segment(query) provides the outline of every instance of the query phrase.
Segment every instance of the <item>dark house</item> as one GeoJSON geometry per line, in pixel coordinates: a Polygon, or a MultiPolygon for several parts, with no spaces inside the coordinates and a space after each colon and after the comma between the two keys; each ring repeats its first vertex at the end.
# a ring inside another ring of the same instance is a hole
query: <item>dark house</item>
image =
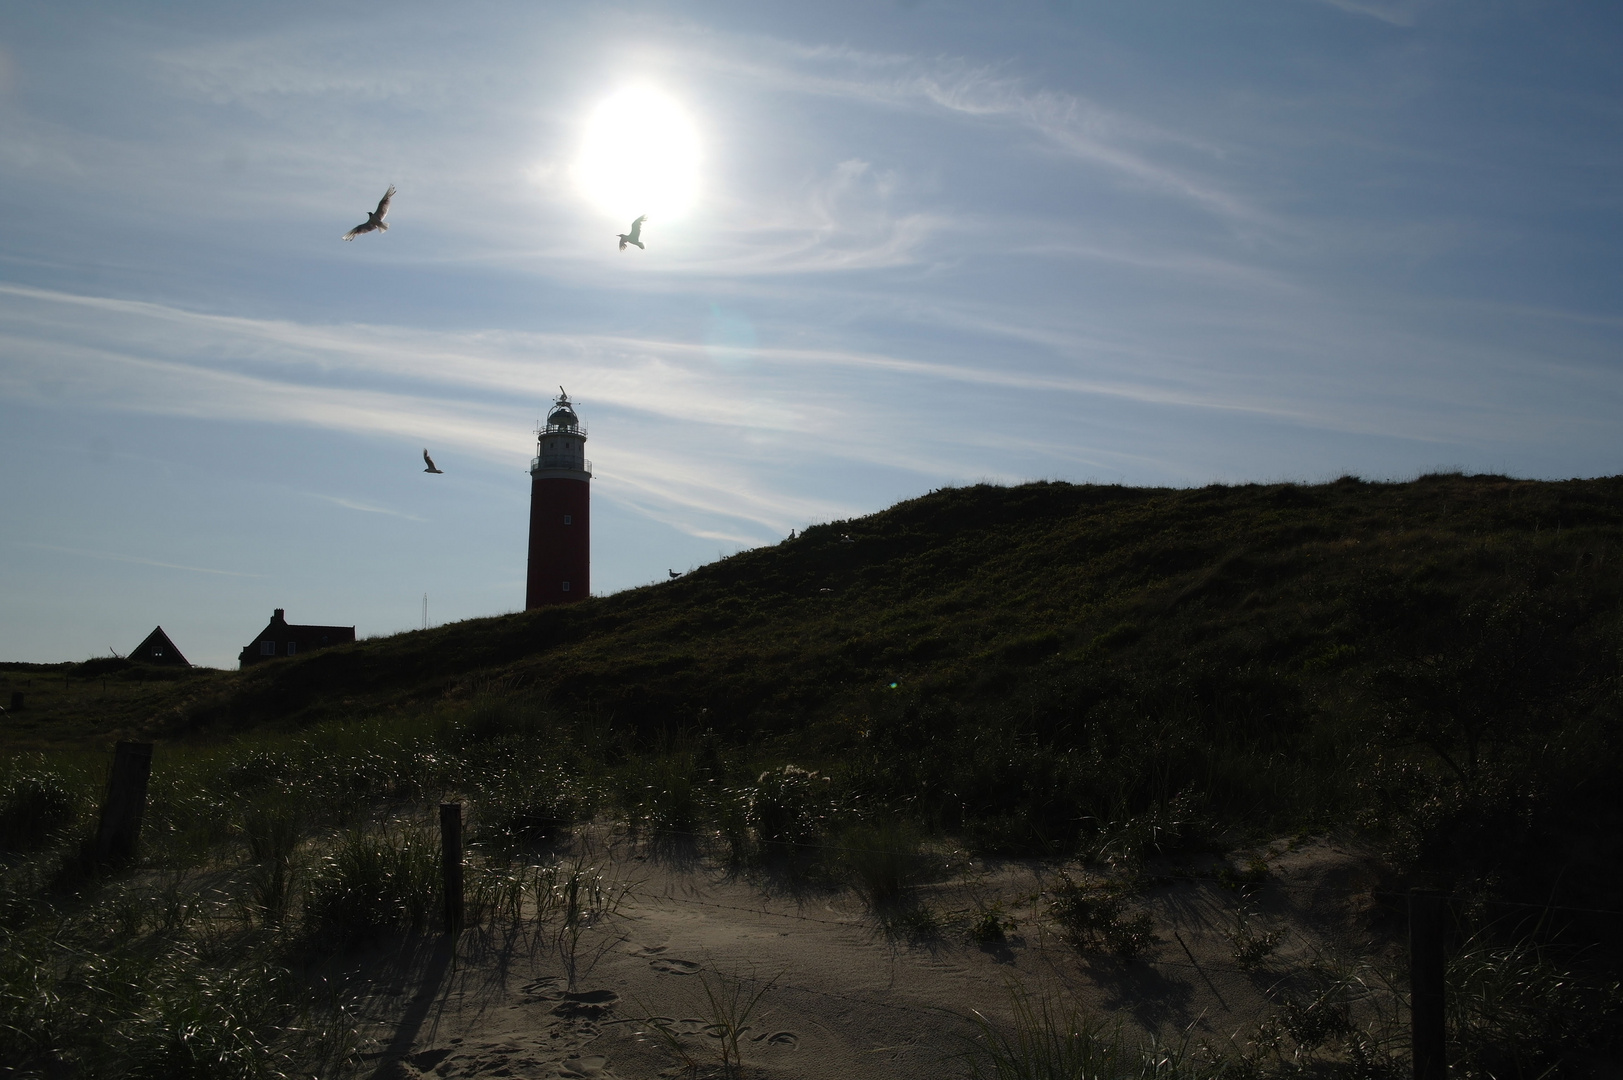
{"type": "Polygon", "coordinates": [[[135,662],[158,665],[190,666],[188,661],[159,626],[155,628],[125,659],[135,662]]]}
{"type": "Polygon", "coordinates": [[[284,609],[275,609],[271,620],[264,630],[239,655],[240,666],[244,668],[273,658],[293,656],[332,645],[355,642],[354,626],[293,625],[285,622],[284,609]]]}

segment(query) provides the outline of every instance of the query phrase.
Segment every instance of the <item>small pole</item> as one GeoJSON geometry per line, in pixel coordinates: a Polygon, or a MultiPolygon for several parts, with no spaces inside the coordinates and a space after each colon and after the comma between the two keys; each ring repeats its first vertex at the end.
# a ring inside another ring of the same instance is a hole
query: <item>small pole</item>
{"type": "Polygon", "coordinates": [[[440,805],[445,933],[455,935],[463,928],[463,852],[460,803],[445,803],[440,805]]]}
{"type": "Polygon", "coordinates": [[[97,864],[131,862],[136,856],[150,773],[153,744],[121,741],[117,744],[96,838],[95,851],[97,864]]]}
{"type": "Polygon", "coordinates": [[[1444,894],[1429,890],[1412,890],[1409,895],[1410,957],[1410,983],[1413,1074],[1415,1080],[1446,1080],[1447,1066],[1445,1017],[1445,957],[1444,940],[1447,906],[1444,894]]]}

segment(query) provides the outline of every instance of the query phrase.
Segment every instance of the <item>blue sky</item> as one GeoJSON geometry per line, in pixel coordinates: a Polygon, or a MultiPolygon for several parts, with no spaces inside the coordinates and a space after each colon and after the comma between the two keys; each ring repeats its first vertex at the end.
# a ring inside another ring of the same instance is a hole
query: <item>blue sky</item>
{"type": "Polygon", "coordinates": [[[817,522],[864,514],[946,484],[1037,479],[1157,484],[1407,477],[1442,468],[1559,478],[1623,472],[1623,9],[1601,4],[1323,0],[915,3],[6,4],[0,19],[0,659],[50,661],[127,651],[161,623],[192,661],[227,667],[277,606],[293,621],[354,624],[364,637],[418,626],[424,592],[435,624],[522,606],[531,431],[558,384],[567,387],[591,433],[595,592],[632,588],[817,522]],[[601,103],[627,92],[654,95],[684,116],[697,156],[692,205],[649,217],[644,251],[615,249],[632,215],[584,185],[578,162],[601,103]],[[389,233],[338,240],[395,183],[389,233]],[[420,472],[424,445],[446,474],[420,472]]]}

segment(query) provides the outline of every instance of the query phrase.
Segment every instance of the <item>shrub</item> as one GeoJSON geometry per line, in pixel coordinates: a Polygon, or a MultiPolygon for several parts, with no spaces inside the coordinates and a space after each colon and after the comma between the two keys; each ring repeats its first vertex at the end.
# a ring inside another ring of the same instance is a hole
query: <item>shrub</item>
{"type": "Polygon", "coordinates": [[[1050,912],[1059,924],[1068,942],[1082,952],[1108,952],[1125,958],[1135,956],[1151,943],[1154,921],[1146,911],[1131,916],[1125,915],[1125,904],[1118,892],[1104,887],[1091,888],[1062,873],[1060,884],[1053,889],[1050,900],[1050,912]]]}
{"type": "Polygon", "coordinates": [[[1256,913],[1243,904],[1237,908],[1235,927],[1227,935],[1235,962],[1243,971],[1250,972],[1255,970],[1276,951],[1282,935],[1280,931],[1257,931],[1251,923],[1256,913]]]}
{"type": "Polygon", "coordinates": [[[834,811],[829,777],[788,763],[780,769],[764,771],[758,778],[755,787],[746,793],[746,821],[767,853],[790,854],[815,846],[834,811]]]}
{"type": "Polygon", "coordinates": [[[981,944],[990,944],[1005,941],[1009,932],[1017,928],[1017,922],[1006,914],[1000,901],[995,901],[991,904],[979,907],[972,918],[968,928],[968,935],[972,941],[981,944]]]}

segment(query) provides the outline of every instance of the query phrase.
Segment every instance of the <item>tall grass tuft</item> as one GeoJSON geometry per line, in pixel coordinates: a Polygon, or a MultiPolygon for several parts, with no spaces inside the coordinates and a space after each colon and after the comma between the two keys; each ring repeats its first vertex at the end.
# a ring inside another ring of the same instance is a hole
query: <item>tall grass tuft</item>
{"type": "Polygon", "coordinates": [[[763,997],[777,983],[777,977],[765,982],[717,974],[713,980],[709,973],[700,971],[700,982],[706,998],[711,1025],[710,1030],[720,1041],[722,1074],[730,1077],[738,1075],[743,1066],[740,1042],[763,997]],[[757,984],[752,990],[745,984],[751,981],[757,984]]]}
{"type": "Polygon", "coordinates": [[[280,985],[286,973],[267,967],[214,971],[191,964],[177,964],[160,972],[146,988],[144,1006],[124,1025],[126,1038],[124,1076],[134,1080],[264,1080],[281,1077],[268,1041],[287,1019],[287,990],[280,985]]]}
{"type": "Polygon", "coordinates": [[[578,856],[572,864],[557,863],[550,876],[551,892],[548,912],[556,915],[560,922],[553,938],[565,962],[572,990],[579,971],[579,946],[586,930],[604,920],[615,916],[638,885],[631,882],[609,882],[596,867],[588,865],[583,856],[578,856]]]}
{"type": "Polygon", "coordinates": [[[63,1002],[53,955],[37,941],[13,932],[0,931],[0,1059],[19,1076],[50,1076],[67,1074],[75,1047],[84,1034],[63,1002]]]}
{"type": "Polygon", "coordinates": [[[28,851],[44,846],[57,834],[74,823],[78,816],[78,800],[66,779],[48,770],[9,775],[0,784],[0,851],[28,851]]]}
{"type": "Polygon", "coordinates": [[[708,810],[704,779],[696,775],[694,755],[685,751],[672,751],[666,754],[643,759],[624,772],[620,800],[633,824],[646,826],[656,839],[667,839],[694,833],[705,821],[708,810]]]}
{"type": "Polygon", "coordinates": [[[1615,1019],[1623,1009],[1623,988],[1615,977],[1599,979],[1569,963],[1555,950],[1530,939],[1499,943],[1480,933],[1466,940],[1449,961],[1446,974],[1451,1064],[1467,1076],[1544,1076],[1561,1073],[1571,1050],[1594,1043],[1609,1016],[1615,1019]]]}
{"type": "Polygon", "coordinates": [[[320,859],[310,875],[303,902],[304,929],[312,938],[353,945],[399,928],[417,931],[427,926],[441,899],[438,838],[426,830],[408,828],[388,831],[351,830],[341,837],[335,847],[320,859]]]}
{"type": "Polygon", "coordinates": [[[42,936],[0,935],[0,1075],[22,1077],[125,1077],[136,1080],[272,1080],[301,1075],[342,1075],[352,1041],[340,1009],[317,1014],[307,991],[286,970],[258,955],[235,956],[227,966],[213,963],[183,940],[167,940],[168,948],[128,947],[97,955],[42,936]]]}
{"type": "Polygon", "coordinates": [[[475,804],[471,842],[491,862],[502,864],[538,850],[590,812],[591,801],[580,782],[560,768],[533,766],[527,768],[495,769],[476,779],[471,786],[475,804]]]}
{"type": "Polygon", "coordinates": [[[1125,1042],[1120,1023],[1110,1024],[1086,1015],[1078,1004],[1066,1005],[1046,992],[1034,999],[1023,989],[1011,988],[1013,1024],[996,1024],[977,1011],[971,1015],[978,1032],[966,1056],[973,1080],[1155,1080],[1191,1080],[1222,1075],[1222,1066],[1197,1060],[1184,1042],[1173,1048],[1150,1042],[1134,1047],[1125,1042]]]}
{"type": "Polygon", "coordinates": [[[244,819],[242,831],[254,867],[250,874],[250,904],[266,927],[276,927],[282,924],[288,912],[294,878],[294,859],[301,842],[303,829],[301,816],[293,807],[274,806],[252,808],[244,819]]]}
{"type": "Polygon", "coordinates": [[[549,919],[557,903],[557,884],[560,873],[560,865],[495,865],[475,863],[465,869],[465,918],[469,926],[493,924],[500,919],[517,926],[523,923],[528,914],[538,927],[549,919]]]}
{"type": "Polygon", "coordinates": [[[921,848],[921,837],[910,823],[892,818],[877,824],[855,826],[842,831],[835,840],[833,851],[836,864],[872,911],[885,912],[907,905],[916,887],[928,878],[934,862],[921,848]]]}

